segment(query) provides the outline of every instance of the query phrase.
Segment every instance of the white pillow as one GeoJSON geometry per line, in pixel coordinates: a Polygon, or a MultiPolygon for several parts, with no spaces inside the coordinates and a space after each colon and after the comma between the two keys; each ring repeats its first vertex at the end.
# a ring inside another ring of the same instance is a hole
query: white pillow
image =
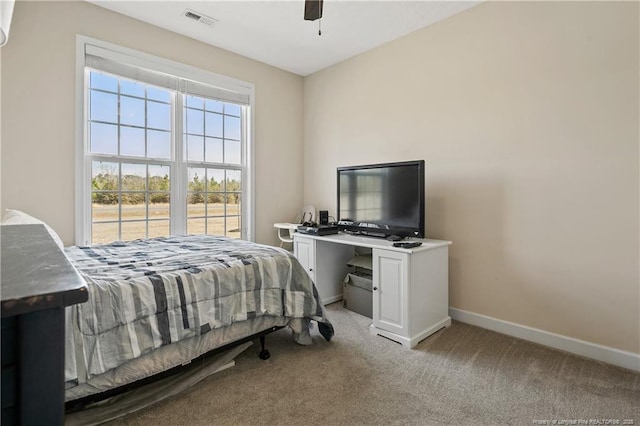
{"type": "Polygon", "coordinates": [[[37,224],[43,224],[55,242],[60,248],[61,250],[65,247],[61,239],[55,231],[48,225],[42,221],[31,216],[26,213],[19,210],[6,209],[3,213],[1,225],[14,225],[37,224]]]}

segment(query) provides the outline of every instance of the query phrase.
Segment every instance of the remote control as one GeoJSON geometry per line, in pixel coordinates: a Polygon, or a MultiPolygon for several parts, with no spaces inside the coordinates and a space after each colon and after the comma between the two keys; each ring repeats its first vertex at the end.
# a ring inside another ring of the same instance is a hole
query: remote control
{"type": "Polygon", "coordinates": [[[422,242],[397,242],[392,244],[394,247],[407,248],[412,248],[417,247],[422,245],[422,242]]]}

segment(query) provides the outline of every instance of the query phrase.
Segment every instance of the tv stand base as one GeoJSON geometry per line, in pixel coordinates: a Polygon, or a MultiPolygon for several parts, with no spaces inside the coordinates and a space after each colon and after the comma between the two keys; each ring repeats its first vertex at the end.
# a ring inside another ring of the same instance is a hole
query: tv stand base
{"type": "Polygon", "coordinates": [[[451,325],[451,317],[447,317],[438,323],[414,336],[409,338],[378,328],[371,324],[369,330],[372,335],[378,335],[389,339],[401,344],[402,345],[409,348],[413,348],[420,342],[431,335],[440,330],[451,325]]]}
{"type": "Polygon", "coordinates": [[[448,311],[448,246],[452,242],[435,240],[418,240],[423,244],[413,248],[394,247],[392,242],[380,239],[354,235],[338,234],[326,236],[316,236],[294,233],[294,254],[314,282],[323,303],[343,297],[344,278],[351,270],[348,264],[360,248],[371,249],[372,262],[371,266],[372,280],[372,326],[369,332],[391,339],[409,348],[416,346],[420,341],[452,323],[448,311]]]}
{"type": "Polygon", "coordinates": [[[389,241],[400,241],[406,238],[398,235],[389,235],[381,232],[363,231],[347,231],[348,234],[355,235],[369,237],[385,239],[389,241]]]}

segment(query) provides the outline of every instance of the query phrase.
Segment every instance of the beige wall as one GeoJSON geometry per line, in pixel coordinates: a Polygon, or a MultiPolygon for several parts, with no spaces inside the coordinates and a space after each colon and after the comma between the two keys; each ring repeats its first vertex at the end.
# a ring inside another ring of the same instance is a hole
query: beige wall
{"type": "Polygon", "coordinates": [[[638,3],[544,2],[489,2],[305,78],[304,85],[304,201],[336,213],[335,170],[337,166],[424,158],[427,165],[427,236],[454,241],[450,249],[450,303],[452,307],[639,354],[640,340],[638,219],[639,176],[638,169],[639,60],[638,3]]]}
{"type": "Polygon", "coordinates": [[[292,219],[302,206],[302,176],[303,94],[303,81],[301,77],[112,12],[85,2],[32,2],[18,1],[15,8],[9,41],[2,49],[3,65],[1,80],[2,106],[2,207],[24,210],[52,225],[68,245],[74,240],[75,60],[76,34],[82,34],[255,84],[256,107],[255,116],[256,188],[256,241],[276,244],[278,238],[271,224],[292,219]]]}

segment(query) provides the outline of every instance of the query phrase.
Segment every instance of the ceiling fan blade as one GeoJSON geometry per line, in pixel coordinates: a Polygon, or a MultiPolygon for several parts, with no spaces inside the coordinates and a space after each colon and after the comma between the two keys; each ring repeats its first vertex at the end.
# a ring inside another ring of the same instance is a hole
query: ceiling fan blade
{"type": "Polygon", "coordinates": [[[322,16],[323,4],[323,0],[305,0],[305,5],[304,20],[308,20],[313,21],[321,18],[322,16]]]}

